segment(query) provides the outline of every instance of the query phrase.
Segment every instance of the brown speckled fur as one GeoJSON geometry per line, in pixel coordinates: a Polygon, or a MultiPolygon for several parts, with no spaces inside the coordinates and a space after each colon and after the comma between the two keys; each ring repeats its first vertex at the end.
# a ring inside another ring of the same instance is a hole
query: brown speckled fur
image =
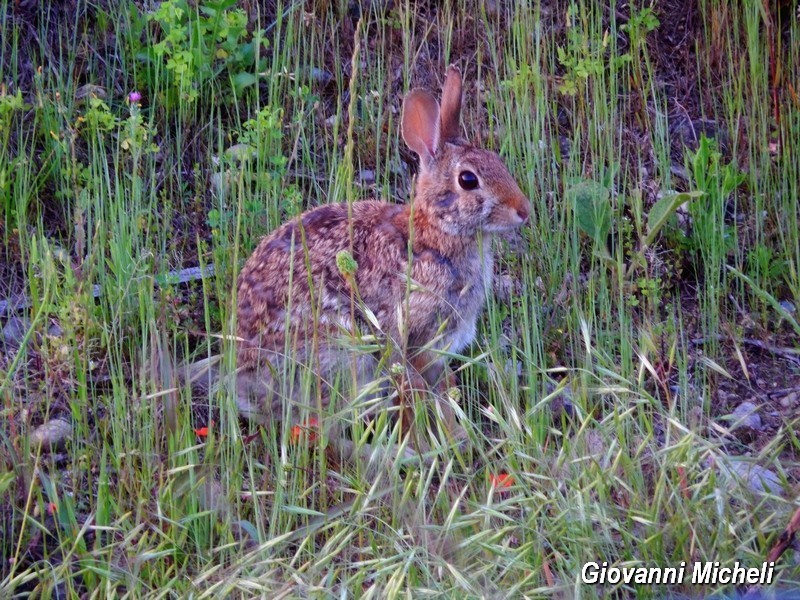
{"type": "MultiPolygon", "coordinates": [[[[287,398],[276,390],[287,363],[282,357],[291,352],[292,360],[310,365],[323,381],[331,381],[337,370],[346,370],[353,358],[335,342],[354,328],[391,339],[394,359],[407,367],[413,385],[423,384],[440,389],[445,362],[434,350],[460,351],[474,339],[475,325],[492,278],[491,234],[520,226],[529,216],[530,204],[496,154],[469,146],[459,135],[461,80],[458,70],[450,66],[444,87],[442,109],[429,93],[416,89],[406,96],[403,109],[403,135],[412,150],[420,154],[420,169],[411,206],[374,201],[353,202],[351,219],[346,204],[322,205],[287,223],[262,240],[245,265],[238,280],[239,391],[241,412],[255,417],[281,419],[287,398]],[[336,256],[342,250],[350,251],[358,266],[353,282],[339,273],[336,256]],[[480,180],[477,189],[467,191],[459,185],[459,173],[471,170],[480,180]],[[363,307],[373,313],[381,332],[373,331],[363,307]]],[[[367,381],[374,378],[377,361],[368,354],[357,358],[356,372],[367,381]]]]}

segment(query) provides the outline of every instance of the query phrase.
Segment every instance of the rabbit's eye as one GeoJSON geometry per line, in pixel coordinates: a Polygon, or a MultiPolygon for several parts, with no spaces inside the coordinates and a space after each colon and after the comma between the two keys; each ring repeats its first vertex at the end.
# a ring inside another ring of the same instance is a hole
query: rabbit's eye
{"type": "Polygon", "coordinates": [[[473,190],[477,188],[479,184],[478,178],[473,172],[469,171],[462,171],[458,177],[458,182],[462,189],[467,190],[473,190]]]}

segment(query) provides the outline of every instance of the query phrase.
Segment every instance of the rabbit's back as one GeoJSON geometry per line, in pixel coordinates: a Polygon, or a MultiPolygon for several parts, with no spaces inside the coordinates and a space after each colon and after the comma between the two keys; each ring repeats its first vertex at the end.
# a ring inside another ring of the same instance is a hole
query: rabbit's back
{"type": "Polygon", "coordinates": [[[473,340],[476,323],[493,270],[490,239],[481,244],[456,237],[430,236],[422,215],[410,213],[409,207],[374,201],[353,202],[351,216],[345,203],[318,207],[281,226],[261,242],[241,271],[238,287],[238,333],[240,340],[239,365],[248,368],[256,365],[262,349],[281,351],[285,349],[287,332],[293,335],[293,350],[299,350],[312,335],[338,335],[351,330],[353,315],[360,325],[371,326],[374,320],[363,314],[364,307],[371,312],[383,335],[393,338],[394,343],[413,348],[424,347],[440,334],[436,347],[459,351],[473,340]],[[342,251],[351,252],[357,266],[352,279],[340,272],[336,256],[342,251]]]}
{"type": "Polygon", "coordinates": [[[261,241],[241,272],[238,283],[238,335],[240,339],[239,366],[247,368],[257,365],[262,349],[284,351],[287,333],[291,333],[293,349],[300,350],[311,335],[340,334],[351,329],[353,315],[361,319],[360,304],[367,306],[381,324],[396,310],[398,298],[406,286],[401,275],[407,264],[407,235],[395,224],[405,207],[382,202],[365,201],[352,203],[352,218],[345,203],[320,206],[283,225],[261,241]],[[344,275],[337,264],[337,255],[343,251],[350,252],[357,263],[354,279],[344,275]]]}

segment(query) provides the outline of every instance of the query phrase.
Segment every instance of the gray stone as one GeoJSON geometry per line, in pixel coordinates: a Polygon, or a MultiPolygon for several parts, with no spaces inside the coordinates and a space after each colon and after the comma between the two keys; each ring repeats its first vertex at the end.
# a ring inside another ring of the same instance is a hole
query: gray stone
{"type": "Polygon", "coordinates": [[[40,447],[46,451],[60,447],[72,434],[72,429],[71,424],[62,419],[57,418],[46,422],[35,429],[30,435],[31,448],[35,450],[40,447]]]}
{"type": "Polygon", "coordinates": [[[731,422],[731,430],[742,428],[751,429],[755,431],[761,431],[763,428],[761,417],[758,413],[758,407],[754,404],[750,402],[743,402],[734,410],[732,414],[724,418],[731,422]]]}
{"type": "Polygon", "coordinates": [[[313,82],[324,86],[330,83],[334,78],[332,74],[326,70],[315,67],[311,67],[308,72],[309,77],[313,82]]]}
{"type": "Polygon", "coordinates": [[[718,461],[721,474],[730,482],[737,480],[744,482],[751,491],[758,493],[768,493],[779,495],[783,492],[783,486],[780,478],[773,471],[746,460],[725,457],[718,461]]]}
{"type": "Polygon", "coordinates": [[[63,330],[59,324],[53,321],[48,327],[47,331],[47,335],[54,338],[63,337],[63,330]]]}
{"type": "Polygon", "coordinates": [[[781,407],[786,408],[791,408],[795,406],[798,402],[799,397],[796,391],[788,394],[781,399],[780,402],[781,407]]]}
{"type": "Polygon", "coordinates": [[[31,327],[31,321],[26,317],[19,317],[14,314],[6,323],[2,330],[2,338],[5,344],[16,348],[20,346],[25,336],[31,327]]]}

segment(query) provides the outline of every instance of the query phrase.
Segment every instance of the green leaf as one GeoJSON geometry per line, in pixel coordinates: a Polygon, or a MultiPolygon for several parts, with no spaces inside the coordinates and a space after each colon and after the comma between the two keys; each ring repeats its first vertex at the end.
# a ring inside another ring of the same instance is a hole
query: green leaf
{"type": "Polygon", "coordinates": [[[746,179],[746,174],[731,164],[725,166],[723,174],[722,191],[723,196],[727,197],[729,195],[741,185],[746,179]]]}
{"type": "Polygon", "coordinates": [[[611,210],[609,189],[593,181],[583,181],[574,185],[567,190],[566,195],[572,206],[577,225],[586,234],[595,241],[598,246],[604,250],[611,227],[611,210]]]}
{"type": "Polygon", "coordinates": [[[217,1],[205,2],[203,6],[208,9],[215,11],[222,11],[227,9],[235,5],[237,0],[219,0],[217,1]]]}
{"type": "Polygon", "coordinates": [[[7,472],[0,475],[0,497],[3,497],[13,482],[15,478],[14,472],[7,472]]]}
{"type": "Polygon", "coordinates": [[[246,65],[252,65],[255,61],[256,51],[256,44],[252,41],[245,44],[238,46],[239,54],[242,62],[246,65]]]}
{"type": "Polygon", "coordinates": [[[666,195],[656,202],[650,210],[648,215],[647,224],[648,233],[644,241],[644,246],[649,246],[666,223],[672,214],[683,204],[704,195],[702,191],[691,191],[693,192],[678,193],[666,195]]]}
{"type": "Polygon", "coordinates": [[[241,72],[233,75],[233,81],[234,85],[237,90],[241,90],[245,88],[255,84],[257,81],[257,77],[251,73],[241,72]]]}

